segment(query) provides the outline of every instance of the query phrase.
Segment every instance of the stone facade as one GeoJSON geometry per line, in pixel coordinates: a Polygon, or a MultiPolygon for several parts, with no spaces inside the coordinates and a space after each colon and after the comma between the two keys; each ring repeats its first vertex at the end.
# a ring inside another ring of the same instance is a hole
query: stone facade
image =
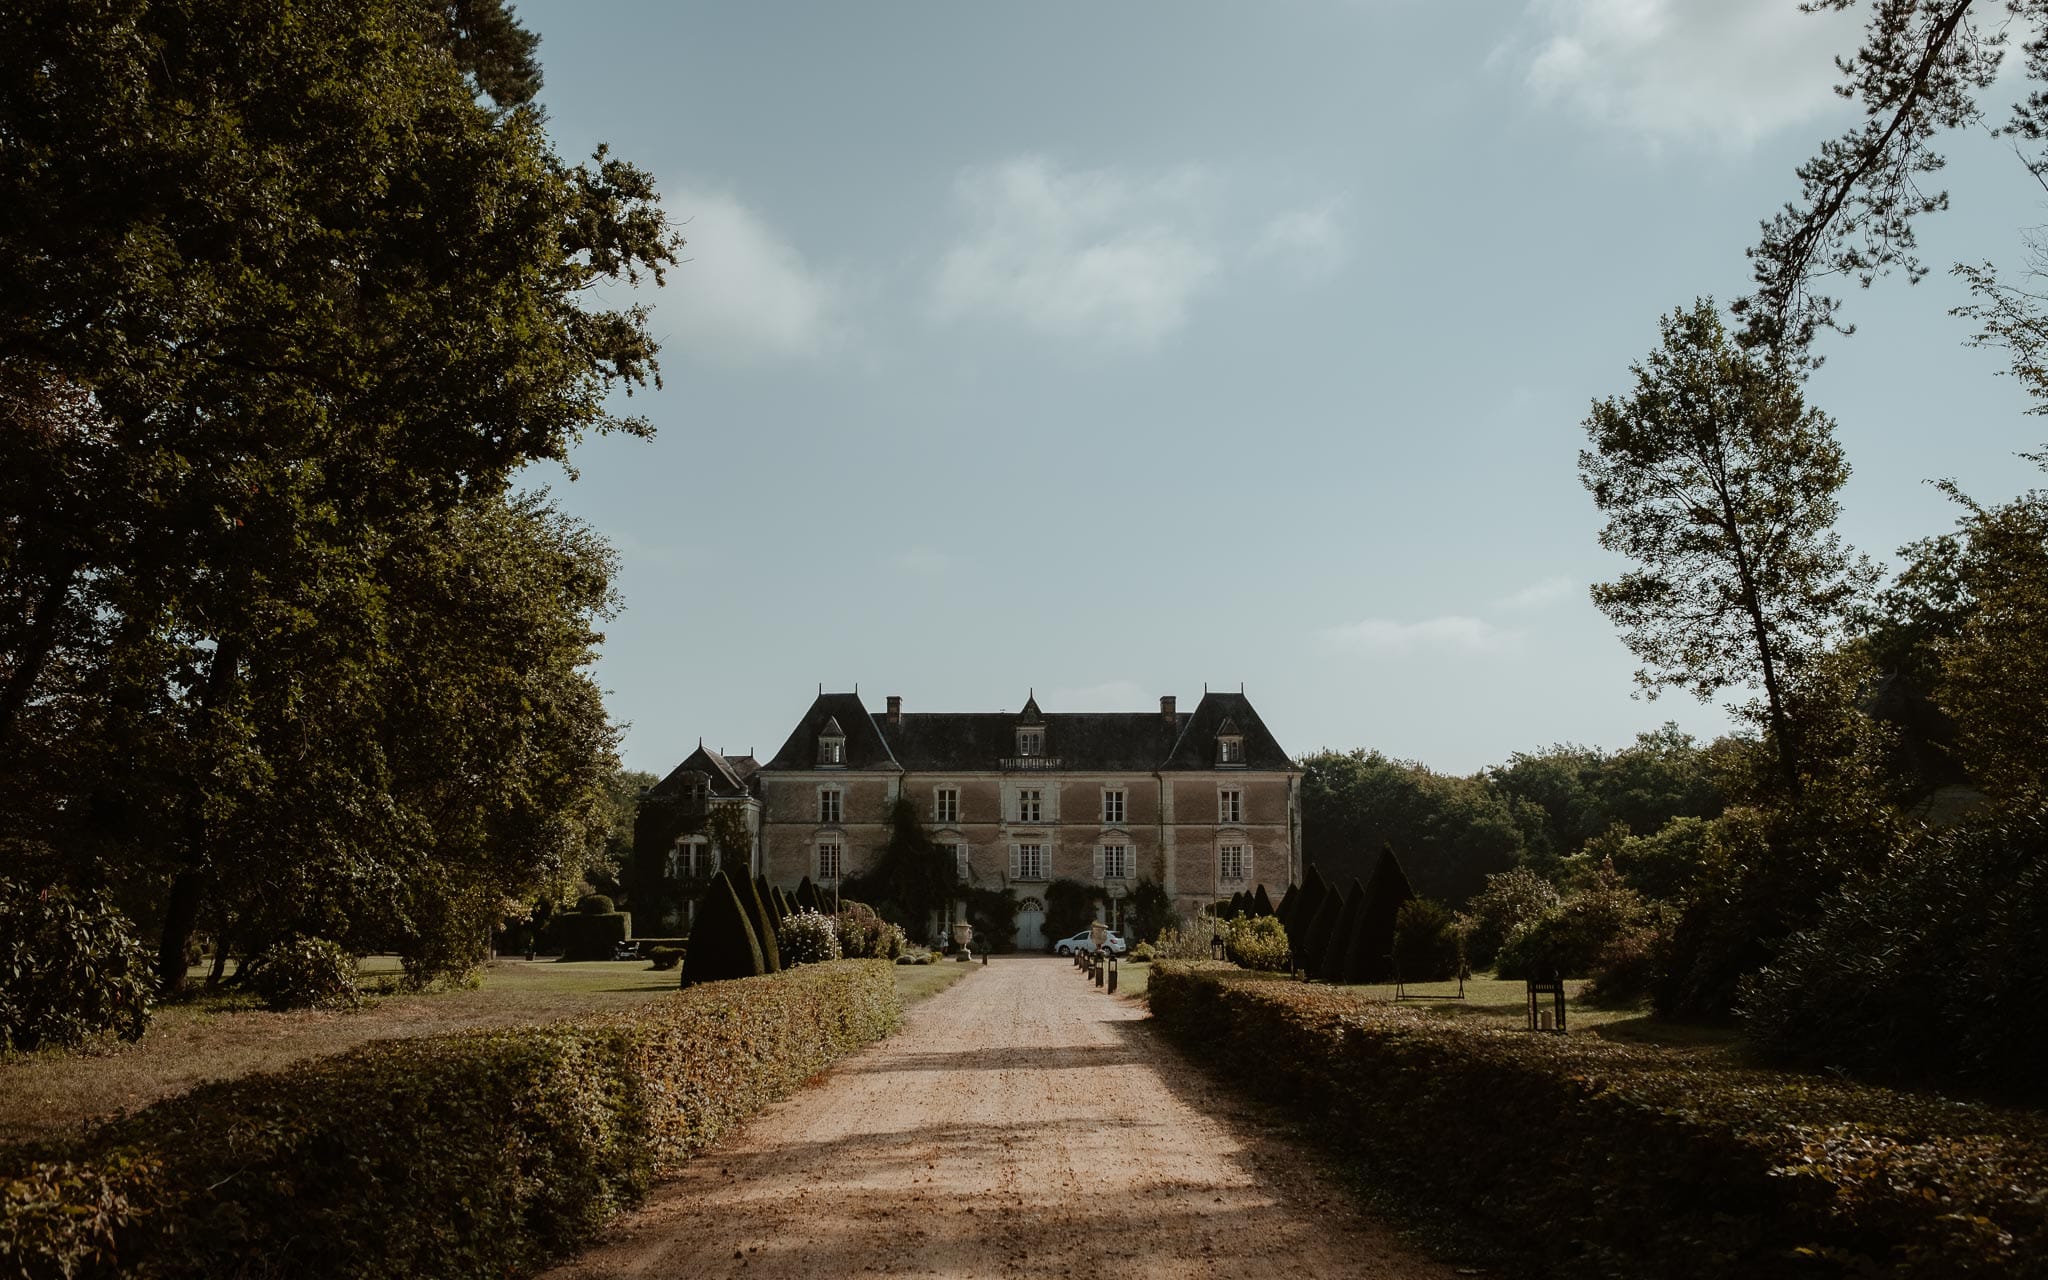
{"type": "MultiPolygon", "coordinates": [[[[807,877],[824,886],[862,870],[889,839],[889,813],[898,796],[908,796],[939,843],[953,848],[965,883],[978,888],[1011,888],[1023,901],[1017,945],[1041,946],[1042,893],[1056,879],[1072,879],[1117,893],[1142,878],[1160,883],[1183,914],[1263,882],[1277,892],[1301,873],[1300,771],[1272,737],[1243,694],[1206,693],[1193,712],[1178,712],[1173,698],[1163,698],[1158,712],[1045,714],[1032,698],[1019,713],[907,713],[893,696],[882,713],[870,713],[856,694],[820,694],[773,759],[746,772],[744,790],[758,801],[760,822],[750,868],[787,887],[807,877]]],[[[637,862],[663,859],[684,832],[669,823],[643,821],[636,835],[637,862]]],[[[663,795],[707,773],[701,751],[649,794],[659,811],[663,795]]]]}

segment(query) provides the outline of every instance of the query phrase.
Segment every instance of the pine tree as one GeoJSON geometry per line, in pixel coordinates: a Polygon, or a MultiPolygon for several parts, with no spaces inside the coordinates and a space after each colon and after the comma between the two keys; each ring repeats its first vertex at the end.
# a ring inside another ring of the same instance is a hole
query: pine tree
{"type": "Polygon", "coordinates": [[[684,987],[703,982],[758,976],[767,972],[757,936],[728,873],[722,870],[709,884],[686,950],[679,983],[684,987]]]}

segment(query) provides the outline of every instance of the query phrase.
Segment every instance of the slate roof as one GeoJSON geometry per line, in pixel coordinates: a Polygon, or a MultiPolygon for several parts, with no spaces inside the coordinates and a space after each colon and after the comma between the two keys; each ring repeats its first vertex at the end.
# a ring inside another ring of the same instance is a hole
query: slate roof
{"type": "Polygon", "coordinates": [[[1292,769],[1292,762],[1253,709],[1246,695],[1213,692],[1204,694],[1162,769],[1177,770],[1214,768],[1216,760],[1216,738],[1219,732],[1235,732],[1243,736],[1244,768],[1253,770],[1292,769]]]}
{"type": "Polygon", "coordinates": [[[743,772],[730,758],[700,744],[696,750],[651,789],[650,793],[668,794],[681,789],[683,775],[696,773],[709,779],[711,795],[734,796],[748,794],[747,780],[758,767],[751,757],[739,757],[747,766],[743,772]]]}
{"type": "Polygon", "coordinates": [[[816,700],[778,752],[762,769],[805,770],[817,768],[817,737],[835,718],[846,736],[846,771],[874,770],[928,772],[997,770],[1002,760],[1016,756],[1016,730],[1021,724],[1044,728],[1043,755],[1058,760],[1061,772],[1149,772],[1162,769],[1207,771],[1215,767],[1217,732],[1242,734],[1246,770],[1291,770],[1294,766],[1242,694],[1207,693],[1193,712],[1179,712],[1170,719],[1156,711],[1126,712],[1042,713],[1032,699],[1021,713],[902,713],[893,721],[882,713],[868,713],[856,694],[825,694],[816,700]]]}
{"type": "Polygon", "coordinates": [[[845,739],[845,765],[832,767],[833,772],[870,770],[901,771],[898,764],[857,693],[821,694],[781,747],[763,768],[774,770],[814,769],[818,764],[817,740],[821,734],[836,722],[845,739]]]}

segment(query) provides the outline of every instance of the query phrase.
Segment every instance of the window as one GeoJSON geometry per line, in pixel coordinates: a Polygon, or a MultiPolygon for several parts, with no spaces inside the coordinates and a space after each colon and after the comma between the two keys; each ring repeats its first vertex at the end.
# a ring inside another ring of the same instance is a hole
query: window
{"type": "Polygon", "coordinates": [[[1242,739],[1235,737],[1223,737],[1218,739],[1218,761],[1222,764],[1242,764],[1244,759],[1242,739]]]}
{"type": "Polygon", "coordinates": [[[1130,877],[1132,873],[1131,847],[1124,844],[1105,844],[1102,851],[1102,878],[1107,879],[1125,879],[1130,877]]]}
{"type": "Polygon", "coordinates": [[[1226,883],[1243,883],[1248,877],[1246,847],[1240,844],[1227,844],[1220,847],[1220,879],[1226,883]]]}
{"type": "Polygon", "coordinates": [[[942,845],[952,856],[957,876],[963,881],[967,880],[969,876],[968,846],[963,843],[949,843],[942,845]]]}
{"type": "Polygon", "coordinates": [[[935,803],[935,822],[944,825],[956,824],[959,820],[959,790],[953,787],[942,787],[937,789],[935,803]]]}
{"type": "Polygon", "coordinates": [[[687,879],[714,874],[716,870],[715,859],[703,837],[678,837],[669,857],[669,875],[673,878],[687,879]]]}
{"type": "Polygon", "coordinates": [[[1122,825],[1125,821],[1126,806],[1125,802],[1126,794],[1120,787],[1103,791],[1103,823],[1111,825],[1122,825]]]}
{"type": "Polygon", "coordinates": [[[1018,793],[1018,807],[1017,818],[1018,822],[1036,823],[1042,821],[1042,791],[1038,789],[1021,789],[1018,793]]]}
{"type": "Polygon", "coordinates": [[[824,789],[819,792],[819,823],[824,824],[836,824],[842,821],[842,793],[836,789],[824,789]]]}
{"type": "Polygon", "coordinates": [[[1219,790],[1219,811],[1218,822],[1224,824],[1237,824],[1242,822],[1242,790],[1234,788],[1228,788],[1219,790]]]}
{"type": "Polygon", "coordinates": [[[682,783],[682,799],[683,807],[686,812],[697,812],[705,809],[707,794],[707,787],[703,778],[693,777],[682,783]]]}
{"type": "Polygon", "coordinates": [[[1038,881],[1046,879],[1045,846],[1035,843],[1016,845],[1016,878],[1025,881],[1038,881]]]}
{"type": "Polygon", "coordinates": [[[819,879],[834,882],[840,878],[842,867],[842,847],[838,841],[825,841],[817,844],[817,856],[819,879]]]}
{"type": "Polygon", "coordinates": [[[1018,730],[1017,737],[1018,755],[1022,757],[1033,757],[1043,754],[1044,736],[1042,729],[1018,730]]]}
{"type": "Polygon", "coordinates": [[[820,765],[831,766],[843,766],[845,762],[844,752],[845,742],[844,737],[836,734],[827,734],[818,739],[818,761],[820,765]]]}

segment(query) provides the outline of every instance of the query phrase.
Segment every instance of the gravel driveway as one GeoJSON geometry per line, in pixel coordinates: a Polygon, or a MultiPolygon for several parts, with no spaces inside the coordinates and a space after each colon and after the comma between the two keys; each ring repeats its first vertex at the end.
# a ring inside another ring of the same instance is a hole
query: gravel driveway
{"type": "Polygon", "coordinates": [[[1337,1277],[1449,1278],[1453,1270],[1418,1256],[1327,1188],[1312,1157],[1264,1131],[1254,1112],[1183,1063],[1146,1023],[1142,1004],[1101,994],[1062,959],[1005,957],[910,1011],[902,1033],[857,1055],[699,1158],[613,1227],[608,1242],[549,1274],[559,1280],[611,1277],[830,1277],[869,1274],[927,1277],[1337,1277]]]}

